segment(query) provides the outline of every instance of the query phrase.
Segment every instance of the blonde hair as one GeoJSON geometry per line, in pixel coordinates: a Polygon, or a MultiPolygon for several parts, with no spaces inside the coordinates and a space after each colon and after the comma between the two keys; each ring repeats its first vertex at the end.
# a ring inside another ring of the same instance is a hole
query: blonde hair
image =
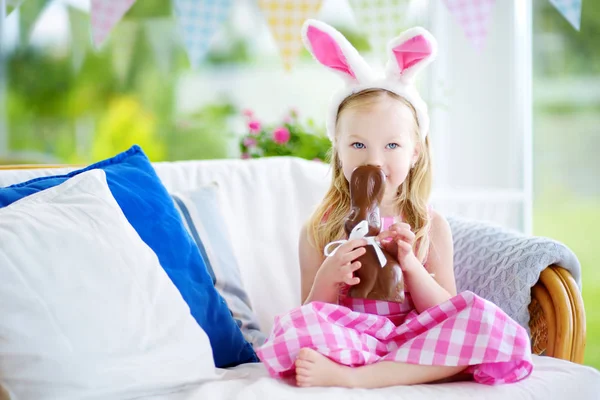
{"type": "MultiPolygon", "coordinates": [[[[337,140],[337,127],[341,113],[348,108],[364,107],[386,97],[392,98],[408,107],[412,112],[416,127],[413,139],[420,148],[418,159],[402,185],[398,188],[395,207],[398,214],[402,216],[404,222],[408,223],[415,234],[415,240],[414,251],[418,259],[423,263],[426,259],[430,242],[428,234],[430,223],[427,203],[430,195],[432,178],[431,173],[431,158],[429,141],[427,136],[423,142],[419,133],[418,122],[415,109],[407,100],[393,93],[383,89],[374,88],[364,90],[349,96],[339,106],[336,119],[336,127],[335,140],[337,140]]],[[[315,248],[322,250],[330,242],[345,237],[344,222],[350,209],[350,198],[349,185],[344,175],[338,153],[334,145],[330,150],[329,158],[332,171],[332,177],[331,184],[322,201],[309,220],[307,229],[311,243],[315,248]]]]}

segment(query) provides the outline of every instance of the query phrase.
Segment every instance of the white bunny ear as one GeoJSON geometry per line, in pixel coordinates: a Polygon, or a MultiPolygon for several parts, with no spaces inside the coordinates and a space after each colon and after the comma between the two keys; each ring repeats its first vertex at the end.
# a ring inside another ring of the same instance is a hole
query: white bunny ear
{"type": "Polygon", "coordinates": [[[425,68],[428,64],[434,60],[437,54],[437,42],[433,35],[423,28],[419,27],[415,27],[408,30],[389,42],[387,47],[389,56],[388,62],[386,68],[386,74],[388,78],[403,80],[406,83],[411,83],[419,72],[425,68]]]}
{"type": "Polygon", "coordinates": [[[372,78],[372,73],[371,69],[358,52],[339,31],[324,23],[313,19],[307,19],[303,25],[302,30],[302,38],[306,48],[318,62],[336,73],[340,76],[348,83],[364,82],[372,78]]]}

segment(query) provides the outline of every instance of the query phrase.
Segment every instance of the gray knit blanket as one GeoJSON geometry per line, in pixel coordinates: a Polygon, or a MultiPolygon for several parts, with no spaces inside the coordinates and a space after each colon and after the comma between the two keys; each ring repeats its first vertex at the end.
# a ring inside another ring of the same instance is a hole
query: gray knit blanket
{"type": "Polygon", "coordinates": [[[552,264],[558,264],[568,270],[573,276],[581,291],[581,270],[579,261],[573,252],[565,245],[550,238],[529,236],[486,222],[465,219],[460,217],[451,216],[447,217],[452,231],[454,244],[454,266],[458,292],[468,290],[494,303],[529,332],[529,315],[528,306],[531,300],[531,289],[538,280],[543,269],[552,264]]]}

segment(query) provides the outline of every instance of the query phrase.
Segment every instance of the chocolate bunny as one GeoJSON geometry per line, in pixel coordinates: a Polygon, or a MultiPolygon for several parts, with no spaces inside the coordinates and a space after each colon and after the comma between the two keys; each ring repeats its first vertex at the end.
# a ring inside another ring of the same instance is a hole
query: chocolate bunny
{"type": "MultiPolygon", "coordinates": [[[[367,165],[358,167],[353,171],[350,181],[351,210],[345,221],[344,228],[349,238],[354,229],[353,237],[368,236],[376,237],[381,232],[381,220],[379,208],[385,189],[385,175],[379,167],[367,165]]],[[[376,244],[366,246],[366,253],[357,259],[362,265],[355,273],[361,282],[351,287],[348,293],[348,297],[362,298],[400,302],[404,302],[404,282],[401,268],[397,260],[381,247],[379,251],[374,247],[380,245],[376,244]]]]}

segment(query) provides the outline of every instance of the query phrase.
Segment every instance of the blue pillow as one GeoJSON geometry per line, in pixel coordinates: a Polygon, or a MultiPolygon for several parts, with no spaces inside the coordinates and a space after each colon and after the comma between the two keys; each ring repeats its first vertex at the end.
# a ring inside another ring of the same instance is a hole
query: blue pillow
{"type": "Polygon", "coordinates": [[[216,366],[222,368],[249,362],[257,362],[258,359],[252,347],[245,339],[233,318],[224,300],[217,292],[197,247],[186,230],[171,198],[156,173],[150,162],[139,146],[135,145],[128,150],[111,158],[65,175],[42,177],[0,189],[0,207],[4,207],[24,197],[60,184],[69,178],[86,171],[99,168],[105,171],[109,188],[127,219],[143,240],[156,254],[161,264],[189,306],[193,316],[209,337],[216,366]]]}

